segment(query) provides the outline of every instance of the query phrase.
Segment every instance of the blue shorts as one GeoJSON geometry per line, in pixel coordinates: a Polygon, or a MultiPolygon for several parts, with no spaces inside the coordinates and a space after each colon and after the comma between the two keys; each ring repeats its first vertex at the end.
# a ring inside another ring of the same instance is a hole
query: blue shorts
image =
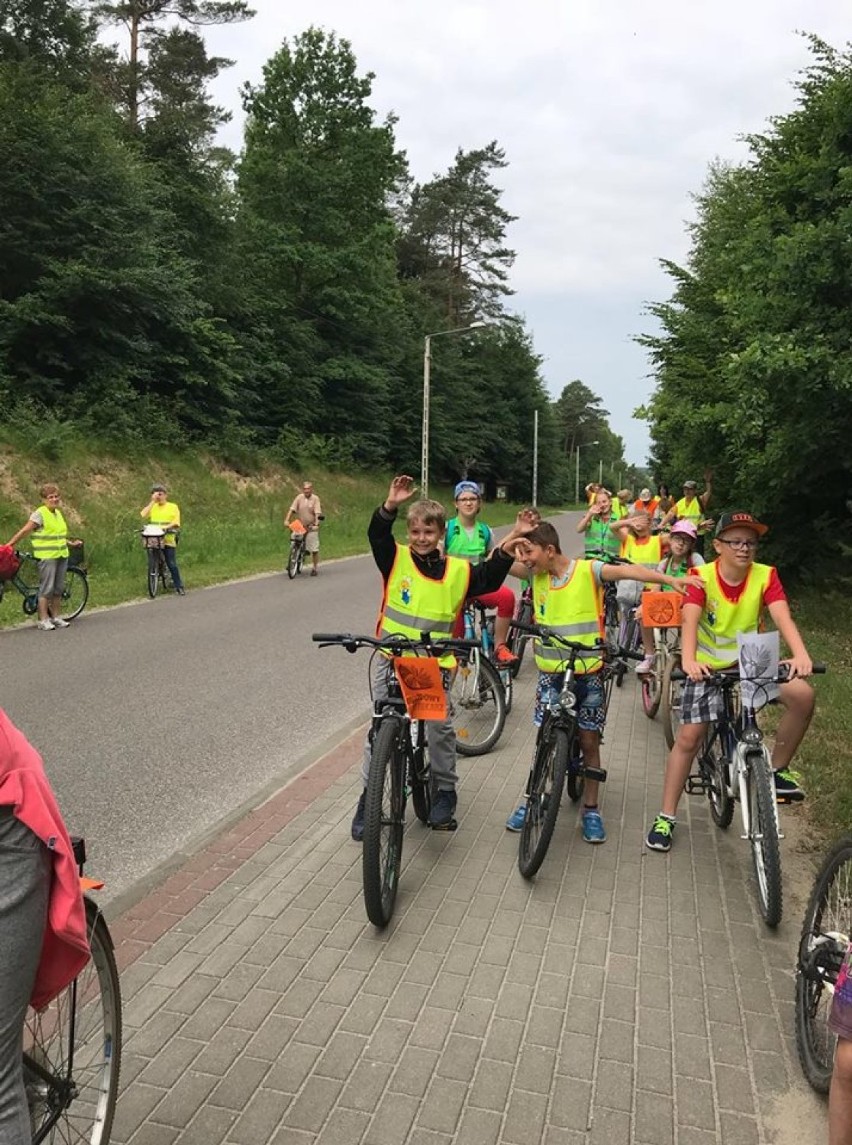
{"type": "MultiPolygon", "coordinates": [[[[577,700],[577,722],[580,729],[602,734],[605,725],[604,690],[600,673],[575,675],[575,689],[577,700]]],[[[541,726],[546,708],[555,702],[561,692],[565,674],[564,672],[549,673],[540,671],[536,690],[534,716],[535,727],[541,726]]]]}

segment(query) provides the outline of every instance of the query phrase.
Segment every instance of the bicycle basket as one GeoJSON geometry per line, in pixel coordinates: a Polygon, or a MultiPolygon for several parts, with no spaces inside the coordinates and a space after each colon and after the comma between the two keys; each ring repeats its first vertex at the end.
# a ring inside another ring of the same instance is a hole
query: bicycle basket
{"type": "Polygon", "coordinates": [[[642,608],[642,623],[647,627],[665,628],[670,627],[677,627],[681,626],[682,596],[676,592],[647,591],[642,594],[641,604],[642,608]]]}
{"type": "Polygon", "coordinates": [[[158,526],[147,525],[141,530],[141,534],[143,545],[146,549],[155,548],[163,548],[165,544],[165,531],[158,526]]]}
{"type": "Polygon", "coordinates": [[[7,581],[13,579],[17,573],[21,563],[20,559],[16,555],[14,550],[11,546],[3,545],[0,548],[0,581],[7,581]]]}
{"type": "Polygon", "coordinates": [[[82,544],[75,546],[69,546],[68,568],[78,568],[85,572],[86,568],[85,546],[82,544]]]}

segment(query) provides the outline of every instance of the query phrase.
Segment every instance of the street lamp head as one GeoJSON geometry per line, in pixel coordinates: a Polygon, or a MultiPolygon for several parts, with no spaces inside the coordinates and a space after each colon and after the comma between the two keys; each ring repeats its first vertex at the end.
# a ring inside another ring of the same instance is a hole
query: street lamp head
{"type": "Polygon", "coordinates": [[[482,320],[476,320],[469,324],[468,329],[482,328],[487,327],[488,323],[482,320]]]}

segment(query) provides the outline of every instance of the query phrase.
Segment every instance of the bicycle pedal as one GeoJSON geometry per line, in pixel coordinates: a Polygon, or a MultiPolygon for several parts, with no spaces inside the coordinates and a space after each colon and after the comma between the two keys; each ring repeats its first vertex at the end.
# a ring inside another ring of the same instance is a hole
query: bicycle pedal
{"type": "Polygon", "coordinates": [[[607,776],[607,770],[603,768],[599,768],[591,766],[584,766],[582,769],[582,774],[589,780],[600,782],[606,782],[607,776]]]}
{"type": "Polygon", "coordinates": [[[698,794],[706,794],[708,788],[708,784],[704,777],[700,775],[690,775],[685,782],[684,789],[687,795],[698,794]]]}
{"type": "Polygon", "coordinates": [[[776,803],[780,805],[784,805],[803,802],[805,799],[805,793],[800,791],[793,793],[782,793],[776,791],[776,803]]]}
{"type": "Polygon", "coordinates": [[[432,830],[436,832],[454,832],[458,826],[457,819],[453,818],[440,825],[430,824],[432,830]]]}

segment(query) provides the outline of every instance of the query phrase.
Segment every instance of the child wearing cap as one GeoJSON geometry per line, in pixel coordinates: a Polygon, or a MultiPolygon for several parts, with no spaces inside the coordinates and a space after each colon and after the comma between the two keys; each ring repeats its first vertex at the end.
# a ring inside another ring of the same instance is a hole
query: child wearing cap
{"type": "MultiPolygon", "coordinates": [[[[447,522],[444,540],[444,552],[449,555],[461,557],[476,566],[486,558],[493,548],[492,532],[489,527],[477,519],[481,509],[481,497],[479,487],[474,481],[462,480],[455,486],[454,497],[457,514],[447,522]]],[[[499,664],[512,665],[518,660],[507,645],[510,624],[515,608],[515,593],[505,584],[495,591],[479,595],[477,599],[486,607],[498,610],[494,625],[495,655],[499,664]]],[[[463,635],[463,619],[460,615],[454,635],[459,636],[463,635]]]]}
{"type": "Polygon", "coordinates": [[[805,798],[797,774],[788,767],[810,723],[814,705],[813,689],[803,679],[812,673],[812,663],[793,619],[776,568],[754,562],[759,538],[768,531],[749,511],[722,514],[713,539],[716,560],[693,570],[687,580],[687,594],[683,604],[681,660],[687,678],[682,691],[681,725],[666,764],[661,810],[645,840],[651,850],[669,851],[679,800],[692,764],[710,723],[720,715],[720,692],[703,678],[737,662],[737,633],[756,632],[765,607],[789,650],[790,681],[780,685],[780,701],[786,708],[777,731],[773,755],[776,793],[780,802],[805,798]]]}

